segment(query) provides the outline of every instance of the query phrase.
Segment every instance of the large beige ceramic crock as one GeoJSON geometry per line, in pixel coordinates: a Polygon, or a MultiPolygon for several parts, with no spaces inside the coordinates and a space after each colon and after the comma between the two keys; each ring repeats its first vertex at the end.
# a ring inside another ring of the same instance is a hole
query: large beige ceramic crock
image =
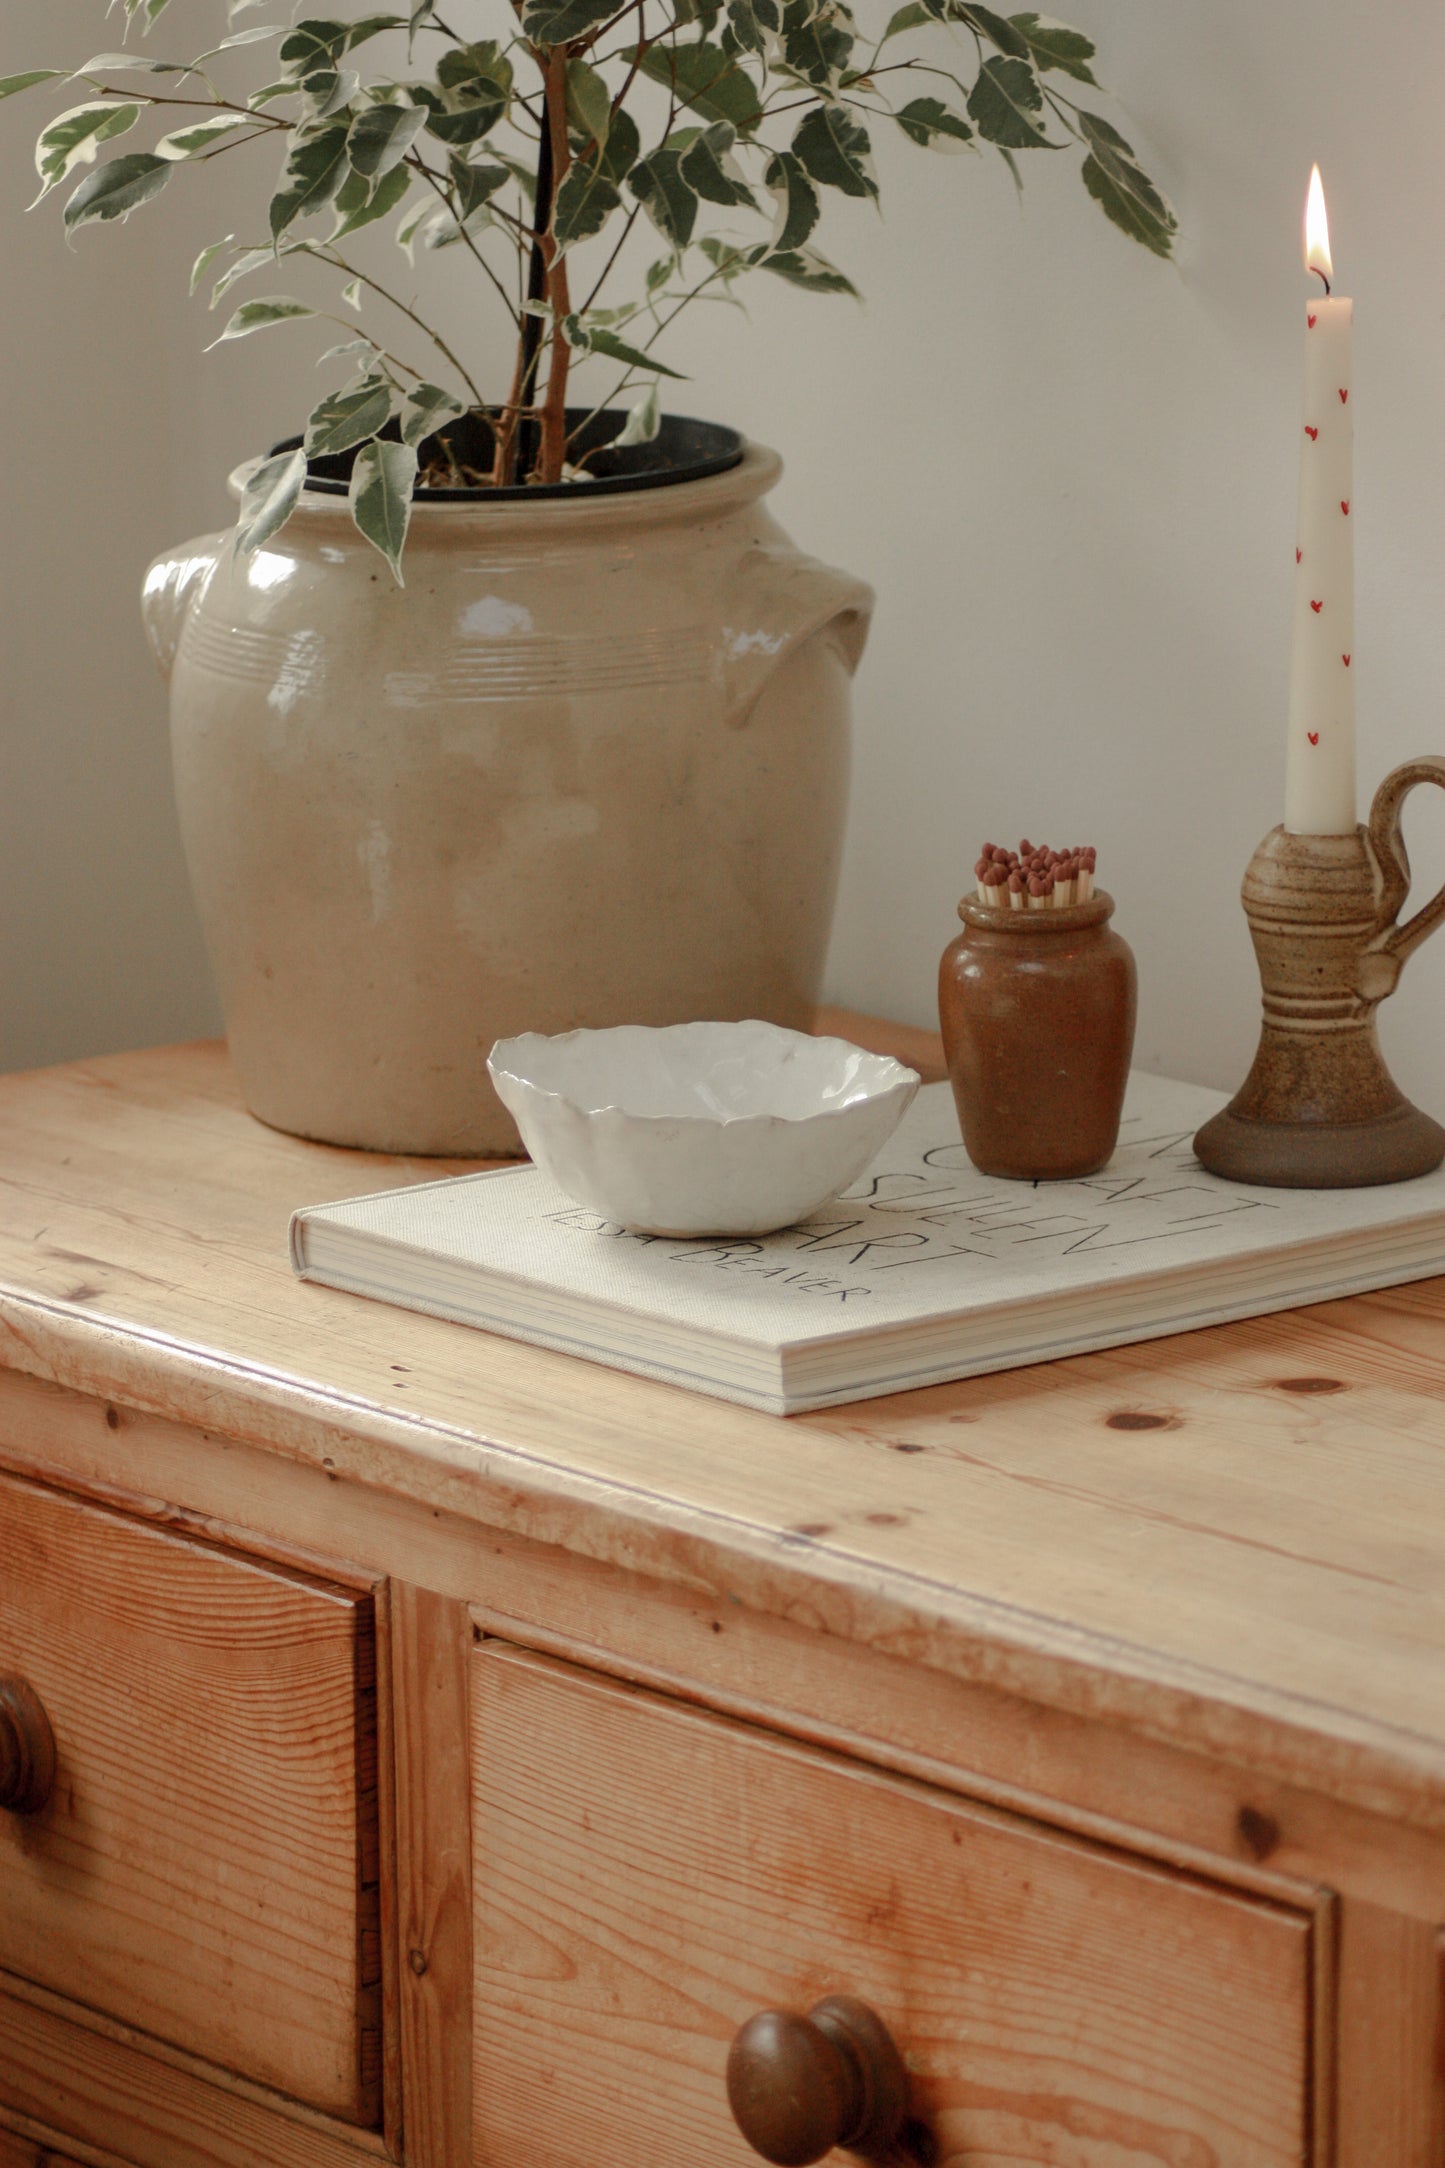
{"type": "Polygon", "coordinates": [[[311,1138],[411,1154],[485,1154],[520,1148],[484,1067],[493,1040],[531,1030],[753,1016],[803,1028],[818,994],[836,886],[848,780],[849,681],[864,644],[873,597],[867,586],[798,553],[762,504],[781,469],[774,453],[751,446],[737,468],[708,478],[590,500],[416,504],[400,588],[352,526],[345,500],[308,491],[282,533],[245,560],[224,533],[194,541],[150,568],[143,602],[150,640],[170,682],[176,788],[186,854],[223,1002],[234,1065],[250,1108],[267,1123],[311,1138]]]}

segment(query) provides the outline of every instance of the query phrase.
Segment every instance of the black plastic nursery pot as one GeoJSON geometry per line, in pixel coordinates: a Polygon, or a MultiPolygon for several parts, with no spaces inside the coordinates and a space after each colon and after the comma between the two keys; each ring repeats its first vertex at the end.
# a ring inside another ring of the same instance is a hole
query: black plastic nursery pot
{"type": "MultiPolygon", "coordinates": [[[[416,493],[428,502],[471,502],[576,498],[656,488],[702,479],[737,467],[745,453],[742,435],[729,427],[684,416],[663,415],[654,440],[620,448],[615,442],[628,419],[624,409],[567,410],[571,464],[586,467],[580,478],[555,484],[427,486],[416,493]]],[[[487,417],[471,411],[424,440],[420,448],[420,465],[447,460],[483,473],[493,464],[494,434],[487,417]]],[[[347,494],[355,449],[308,461],[308,488],[327,494],[347,494]]],[[[273,454],[297,448],[304,441],[298,434],[272,446],[273,454]]],[[[399,426],[393,421],[382,434],[396,440],[399,426]]]]}

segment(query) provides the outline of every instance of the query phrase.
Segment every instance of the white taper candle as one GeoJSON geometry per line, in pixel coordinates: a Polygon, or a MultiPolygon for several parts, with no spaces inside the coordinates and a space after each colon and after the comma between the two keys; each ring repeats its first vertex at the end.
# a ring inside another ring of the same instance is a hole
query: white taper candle
{"type": "MultiPolygon", "coordinates": [[[[1352,347],[1352,300],[1325,292],[1307,302],[1304,389],[1285,799],[1285,829],[1296,834],[1353,834],[1357,820],[1355,761],[1352,347]]],[[[1327,281],[1332,270],[1317,167],[1312,174],[1307,225],[1307,264],[1327,281]]]]}

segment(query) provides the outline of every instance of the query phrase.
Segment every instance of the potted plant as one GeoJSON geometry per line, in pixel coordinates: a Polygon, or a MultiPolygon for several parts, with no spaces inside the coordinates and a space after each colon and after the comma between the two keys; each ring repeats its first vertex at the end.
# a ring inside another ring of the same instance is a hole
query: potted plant
{"type": "MultiPolygon", "coordinates": [[[[815,240],[830,195],[877,199],[870,135],[884,125],[926,149],[1017,154],[1077,140],[1088,194],[1133,240],[1166,257],[1176,222],[1117,128],[1080,102],[1095,90],[1089,39],[1035,12],[1005,16],[966,0],[911,0],[868,29],[838,0],[496,0],[485,37],[455,23],[452,0],[416,0],[405,13],[248,24],[260,0],[229,0],[230,34],[198,59],[162,59],[143,38],[72,70],[41,68],[0,81],[0,97],[46,85],[70,99],[36,144],[42,197],[65,187],[65,229],[126,220],[190,164],[249,151],[271,175],[264,226],[204,249],[191,276],[226,313],[221,342],[332,313],[338,378],[296,437],[237,473],[238,525],[159,560],[146,579],[147,628],[170,683],[181,829],[243,1091],[263,1120],[331,1141],[434,1154],[516,1149],[484,1068],[492,1039],[528,1029],[750,1015],[801,1026],[817,1001],[847,801],[848,682],[866,638],[871,592],[795,550],[762,504],[779,462],[727,430],[660,411],[668,329],[680,310],[766,272],[812,294],[854,291],[815,240]],[[483,384],[371,245],[388,230],[407,261],[443,249],[511,321],[516,351],[506,384],[483,384]],[[302,262],[335,278],[334,310],[276,288],[302,262]],[[244,93],[230,79],[249,57],[260,80],[244,93]]],[[[123,0],[127,29],[154,30],[171,0],[123,0]]]]}

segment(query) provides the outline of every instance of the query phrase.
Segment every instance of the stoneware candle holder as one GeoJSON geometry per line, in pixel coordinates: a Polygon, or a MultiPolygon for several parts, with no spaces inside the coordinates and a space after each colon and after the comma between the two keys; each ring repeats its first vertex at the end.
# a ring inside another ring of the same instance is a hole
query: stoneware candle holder
{"type": "Polygon", "coordinates": [[[1108,893],[1097,890],[1088,901],[1065,908],[1041,910],[998,908],[965,895],[957,908],[964,929],[943,953],[939,979],[940,1026],[964,1143],[973,1164],[986,1174],[1021,1180],[1064,1180],[1095,1172],[1109,1160],[1116,1146],[1134,1036],[1137,975],[1131,950],[1107,923],[1115,906],[1108,893]]]}
{"type": "Polygon", "coordinates": [[[1445,887],[1402,925],[1398,919],[1411,885],[1401,826],[1404,799],[1418,783],[1445,785],[1445,759],[1424,756],[1394,769],[1377,790],[1368,824],[1341,835],[1297,835],[1277,827],[1260,843],[1246,874],[1241,892],[1264,988],[1260,1044],[1248,1077],[1232,1102],[1201,1129],[1194,1140],[1199,1159],[1210,1172],[1227,1179],[1268,1186],[1336,1188],[1399,1182],[1434,1170],[1445,1157],[1445,1129],[1406,1100],[1388,1073],[1378,1043],[1374,1012],[1394,989],[1405,960],[1445,917],[1445,887]]]}

